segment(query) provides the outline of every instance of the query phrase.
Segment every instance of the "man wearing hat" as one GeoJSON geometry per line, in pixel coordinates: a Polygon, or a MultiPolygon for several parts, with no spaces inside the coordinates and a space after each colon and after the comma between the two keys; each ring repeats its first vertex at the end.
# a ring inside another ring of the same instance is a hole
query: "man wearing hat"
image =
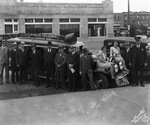
{"type": "Polygon", "coordinates": [[[145,46],[140,43],[140,37],[135,37],[136,43],[131,49],[131,52],[129,60],[129,65],[131,66],[131,70],[133,81],[135,85],[138,85],[138,78],[139,78],[140,83],[143,88],[144,86],[144,66],[148,65],[146,63],[146,50],[145,46]],[[138,77],[138,73],[138,72],[140,73],[140,77],[138,77]]]}
{"type": "Polygon", "coordinates": [[[77,84],[79,81],[78,82],[79,74],[79,66],[80,54],[76,51],[76,47],[72,45],[70,48],[70,51],[67,59],[68,75],[69,86],[69,90],[67,91],[74,91],[75,92],[77,88],[77,84]]]}
{"type": "Polygon", "coordinates": [[[33,43],[31,46],[32,51],[31,54],[31,69],[33,76],[34,82],[34,86],[35,84],[37,88],[38,87],[40,86],[40,81],[38,77],[38,75],[42,68],[42,56],[39,50],[36,49],[36,45],[33,43]]]}
{"type": "Polygon", "coordinates": [[[6,42],[4,42],[2,41],[0,49],[0,84],[4,83],[3,82],[3,72],[5,68],[5,71],[6,83],[9,83],[9,62],[10,52],[8,47],[6,47],[6,42]]]}
{"type": "Polygon", "coordinates": [[[16,57],[17,51],[17,44],[15,41],[12,46],[12,49],[10,53],[11,61],[11,66],[12,74],[11,79],[13,84],[17,84],[16,83],[18,80],[18,75],[17,64],[16,59],[17,61],[16,57]]]}
{"type": "Polygon", "coordinates": [[[133,84],[132,80],[131,77],[132,79],[131,73],[131,67],[129,65],[129,59],[130,61],[129,57],[130,59],[131,50],[131,46],[128,40],[127,42],[126,40],[125,45],[125,46],[122,56],[125,62],[127,69],[129,69],[130,71],[128,75],[128,79],[130,84],[133,84]]]}
{"type": "Polygon", "coordinates": [[[19,46],[19,49],[17,51],[17,57],[16,55],[17,59],[17,66],[19,67],[20,75],[20,81],[19,85],[25,84],[27,80],[27,74],[28,60],[28,55],[27,51],[24,46],[26,45],[22,42],[21,42],[19,46]]]}
{"type": "Polygon", "coordinates": [[[58,48],[58,52],[55,57],[56,72],[56,88],[59,88],[60,86],[59,82],[61,81],[61,85],[63,89],[66,89],[66,56],[67,58],[66,52],[65,54],[62,46],[59,46],[58,48]]]}
{"type": "Polygon", "coordinates": [[[56,53],[56,52],[57,51],[52,48],[52,44],[50,40],[48,43],[48,46],[44,53],[44,66],[46,70],[46,83],[47,81],[46,89],[48,86],[49,88],[51,84],[50,83],[50,77],[51,79],[51,83],[54,84],[55,80],[54,79],[55,69],[55,65],[54,61],[56,53]]]}
{"type": "Polygon", "coordinates": [[[82,90],[85,91],[86,90],[87,82],[87,75],[90,81],[90,83],[91,89],[95,89],[93,82],[93,69],[92,68],[94,64],[94,60],[93,60],[92,56],[88,55],[88,51],[87,48],[83,48],[82,53],[83,51],[83,53],[80,58],[80,75],[82,75],[82,90]]]}

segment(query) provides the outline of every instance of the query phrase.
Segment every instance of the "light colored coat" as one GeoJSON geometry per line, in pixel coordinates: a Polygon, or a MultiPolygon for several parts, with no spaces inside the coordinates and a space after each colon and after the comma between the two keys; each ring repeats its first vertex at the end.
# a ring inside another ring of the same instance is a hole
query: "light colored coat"
{"type": "Polygon", "coordinates": [[[0,65],[1,65],[5,63],[9,63],[9,49],[7,47],[3,47],[5,48],[0,47],[0,65]]]}

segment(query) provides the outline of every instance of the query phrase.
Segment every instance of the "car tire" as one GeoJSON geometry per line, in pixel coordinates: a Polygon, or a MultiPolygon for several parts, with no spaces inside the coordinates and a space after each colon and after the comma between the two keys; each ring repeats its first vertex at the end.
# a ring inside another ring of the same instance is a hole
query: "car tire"
{"type": "Polygon", "coordinates": [[[106,75],[105,75],[101,73],[97,73],[96,75],[95,73],[94,80],[94,85],[95,85],[97,89],[105,89],[109,87],[109,83],[107,78],[106,75]]]}

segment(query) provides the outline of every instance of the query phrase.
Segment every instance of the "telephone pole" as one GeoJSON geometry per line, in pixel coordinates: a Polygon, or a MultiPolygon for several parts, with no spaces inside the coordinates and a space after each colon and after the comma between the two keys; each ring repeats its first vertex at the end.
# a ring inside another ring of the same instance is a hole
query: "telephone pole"
{"type": "Polygon", "coordinates": [[[128,0],[128,25],[129,37],[130,35],[130,0],[128,0]]]}

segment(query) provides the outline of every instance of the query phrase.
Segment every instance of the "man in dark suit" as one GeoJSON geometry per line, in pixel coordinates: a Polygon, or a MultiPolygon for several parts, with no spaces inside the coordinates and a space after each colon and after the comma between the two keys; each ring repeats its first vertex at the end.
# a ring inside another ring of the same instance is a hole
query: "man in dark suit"
{"type": "Polygon", "coordinates": [[[50,87],[50,77],[51,79],[51,83],[54,84],[55,80],[54,81],[55,69],[55,65],[54,61],[56,53],[56,50],[52,48],[52,43],[50,42],[48,42],[48,48],[45,50],[44,55],[44,66],[46,70],[46,81],[47,83],[46,88],[49,87],[50,87]]]}
{"type": "Polygon", "coordinates": [[[9,80],[9,62],[10,52],[8,47],[6,47],[6,42],[2,42],[1,44],[3,45],[0,47],[0,84],[3,84],[3,72],[5,68],[5,75],[6,83],[10,83],[9,80]]]}
{"type": "Polygon", "coordinates": [[[82,75],[82,90],[85,91],[86,90],[87,82],[87,75],[90,81],[90,83],[91,89],[95,89],[93,82],[93,69],[92,68],[94,64],[94,61],[91,55],[88,55],[88,50],[85,48],[84,47],[82,51],[83,53],[80,58],[80,75],[82,75]]]}
{"type": "Polygon", "coordinates": [[[125,42],[125,48],[122,56],[124,59],[127,69],[129,69],[130,71],[128,75],[128,79],[131,85],[132,84],[133,84],[132,80],[131,76],[132,78],[131,74],[131,66],[129,66],[129,63],[131,51],[131,47],[129,42],[127,42],[129,41],[125,42]]]}
{"type": "Polygon", "coordinates": [[[17,57],[17,43],[15,43],[17,42],[13,43],[12,49],[10,53],[11,61],[11,65],[12,75],[11,80],[12,78],[12,83],[15,84],[16,84],[16,83],[18,80],[18,75],[17,62],[16,55],[17,57]]]}
{"type": "Polygon", "coordinates": [[[59,88],[60,84],[59,83],[61,80],[61,85],[63,89],[66,89],[66,76],[65,78],[66,74],[66,67],[67,69],[66,64],[66,58],[67,56],[65,52],[64,54],[64,51],[62,47],[60,45],[58,48],[58,52],[55,57],[56,72],[56,88],[59,88]]]}
{"type": "Polygon", "coordinates": [[[131,49],[130,59],[129,64],[131,66],[131,70],[133,79],[133,83],[134,81],[135,85],[138,85],[138,78],[139,78],[141,86],[144,87],[144,66],[148,65],[144,62],[146,62],[146,49],[144,45],[140,44],[140,37],[136,37],[135,40],[136,38],[136,45],[134,45],[131,49]],[[138,77],[138,72],[140,73],[140,77],[138,77]]]}
{"type": "Polygon", "coordinates": [[[28,58],[27,51],[24,46],[25,46],[25,43],[23,42],[21,42],[20,46],[17,52],[17,66],[19,67],[20,75],[20,81],[19,85],[25,84],[27,81],[27,72],[28,62],[28,58]]]}
{"type": "Polygon", "coordinates": [[[68,68],[68,73],[69,87],[69,91],[76,91],[76,84],[78,83],[79,73],[79,66],[80,54],[76,51],[76,47],[75,46],[71,46],[70,48],[70,52],[68,56],[67,62],[68,68]]]}
{"type": "Polygon", "coordinates": [[[31,55],[31,67],[32,71],[31,69],[33,76],[34,82],[34,86],[35,84],[37,88],[38,87],[40,86],[40,79],[38,77],[40,70],[41,72],[42,66],[42,56],[39,50],[36,49],[36,45],[34,44],[32,44],[31,47],[32,50],[31,55]]]}

